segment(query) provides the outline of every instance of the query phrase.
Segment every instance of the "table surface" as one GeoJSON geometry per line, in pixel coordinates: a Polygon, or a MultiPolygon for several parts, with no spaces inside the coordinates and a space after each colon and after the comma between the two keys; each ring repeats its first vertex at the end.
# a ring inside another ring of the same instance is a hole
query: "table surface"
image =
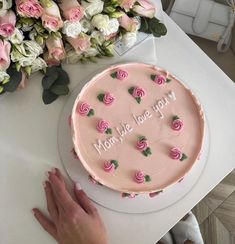
{"type": "MultiPolygon", "coordinates": [[[[168,16],[164,16],[168,31],[168,36],[156,40],[158,61],[158,65],[164,67],[181,79],[189,82],[189,85],[202,103],[209,122],[211,144],[209,158],[205,169],[199,181],[189,194],[172,206],[159,212],[148,214],[122,214],[97,206],[107,227],[111,244],[127,244],[131,243],[142,244],[153,244],[159,239],[186,213],[198,202],[234,168],[235,164],[234,146],[235,142],[235,132],[233,128],[235,123],[235,115],[234,111],[235,103],[235,88],[233,83],[179,28],[168,16]]],[[[57,126],[59,115],[66,98],[61,98],[53,104],[48,106],[43,105],[41,101],[40,75],[36,74],[26,89],[0,98],[0,156],[0,228],[1,244],[50,244],[55,242],[38,225],[30,211],[32,207],[38,207],[46,209],[42,183],[45,178],[44,172],[55,166],[63,169],[59,159],[57,144],[57,126]]],[[[80,69],[95,70],[95,65],[76,67],[78,73],[80,69]]],[[[72,81],[71,88],[75,87],[76,82],[72,81]]]]}

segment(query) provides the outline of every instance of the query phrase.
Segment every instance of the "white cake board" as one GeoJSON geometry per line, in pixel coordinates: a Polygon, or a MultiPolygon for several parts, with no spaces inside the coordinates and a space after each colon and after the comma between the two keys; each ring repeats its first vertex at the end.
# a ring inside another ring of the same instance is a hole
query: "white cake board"
{"type": "Polygon", "coordinates": [[[209,150],[209,140],[210,142],[209,130],[207,120],[206,122],[205,137],[203,145],[203,149],[201,153],[200,158],[194,165],[190,171],[181,182],[170,186],[154,198],[150,198],[149,195],[140,195],[133,199],[121,197],[121,193],[114,191],[104,186],[94,184],[88,179],[89,175],[78,159],[75,159],[73,154],[71,151],[73,148],[73,144],[71,136],[71,132],[68,119],[71,114],[72,108],[76,98],[82,88],[90,79],[86,79],[77,85],[71,94],[62,110],[58,124],[58,128],[57,137],[59,154],[64,167],[72,181],[80,183],[84,191],[86,192],[90,199],[104,207],[119,212],[136,214],[137,213],[146,213],[155,212],[170,206],[182,199],[192,189],[199,179],[205,167],[209,150]]]}

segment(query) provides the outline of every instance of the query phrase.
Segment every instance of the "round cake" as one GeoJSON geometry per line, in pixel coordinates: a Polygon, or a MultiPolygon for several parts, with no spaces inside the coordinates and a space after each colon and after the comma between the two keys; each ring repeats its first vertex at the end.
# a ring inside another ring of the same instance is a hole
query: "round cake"
{"type": "Polygon", "coordinates": [[[122,192],[136,194],[158,192],[170,185],[181,180],[197,160],[202,147],[204,132],[204,115],[200,104],[191,91],[187,88],[175,77],[168,72],[155,66],[141,63],[130,63],[110,67],[97,75],[85,85],[76,100],[72,111],[71,122],[72,134],[75,152],[83,165],[94,180],[112,189],[122,192]]]}

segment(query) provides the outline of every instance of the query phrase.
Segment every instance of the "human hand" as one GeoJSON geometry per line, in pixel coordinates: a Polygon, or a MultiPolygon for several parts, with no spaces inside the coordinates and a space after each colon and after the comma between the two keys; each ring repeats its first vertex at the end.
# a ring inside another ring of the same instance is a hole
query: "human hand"
{"type": "Polygon", "coordinates": [[[46,181],[44,186],[47,203],[47,208],[51,218],[51,220],[46,217],[39,209],[35,208],[33,210],[34,215],[43,228],[60,244],[107,244],[107,237],[105,228],[96,208],[94,206],[85,193],[81,188],[79,184],[75,184],[74,190],[76,202],[67,191],[64,179],[58,168],[48,172],[48,181],[46,181]]]}

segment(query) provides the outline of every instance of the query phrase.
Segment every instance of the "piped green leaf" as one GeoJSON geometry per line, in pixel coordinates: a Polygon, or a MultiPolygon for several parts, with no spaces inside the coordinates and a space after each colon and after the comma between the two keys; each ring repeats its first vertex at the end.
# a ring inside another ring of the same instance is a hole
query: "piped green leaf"
{"type": "Polygon", "coordinates": [[[145,136],[140,136],[139,139],[139,141],[146,140],[147,140],[145,136]]]}
{"type": "Polygon", "coordinates": [[[109,128],[104,132],[107,134],[112,134],[112,130],[113,129],[109,128]]]}
{"type": "Polygon", "coordinates": [[[102,93],[97,96],[97,97],[100,102],[104,102],[103,101],[105,95],[102,93]]]}
{"type": "Polygon", "coordinates": [[[141,97],[137,97],[135,98],[138,104],[142,103],[141,102],[141,97]]]}
{"type": "Polygon", "coordinates": [[[132,96],[134,89],[134,87],[132,87],[128,89],[129,94],[131,94],[132,96]]]}
{"type": "Polygon", "coordinates": [[[157,75],[153,74],[151,76],[151,80],[154,81],[155,81],[157,75]]]}
{"type": "Polygon", "coordinates": [[[149,175],[145,175],[145,180],[146,182],[150,182],[151,181],[151,177],[149,175]]]}
{"type": "Polygon", "coordinates": [[[94,109],[90,109],[89,113],[86,115],[89,117],[94,116],[95,112],[94,113],[94,109]]]}
{"type": "Polygon", "coordinates": [[[117,72],[115,72],[111,74],[111,77],[115,79],[117,78],[117,72]]]}
{"type": "Polygon", "coordinates": [[[183,161],[187,159],[188,158],[186,154],[183,153],[181,158],[180,161],[183,161]]]}
{"type": "Polygon", "coordinates": [[[117,160],[111,160],[111,163],[114,164],[116,170],[119,166],[119,164],[117,160]]]}
{"type": "Polygon", "coordinates": [[[167,83],[170,83],[172,80],[168,78],[166,80],[167,83]]]}
{"type": "Polygon", "coordinates": [[[174,121],[180,118],[177,116],[173,116],[172,120],[174,121]]]}

